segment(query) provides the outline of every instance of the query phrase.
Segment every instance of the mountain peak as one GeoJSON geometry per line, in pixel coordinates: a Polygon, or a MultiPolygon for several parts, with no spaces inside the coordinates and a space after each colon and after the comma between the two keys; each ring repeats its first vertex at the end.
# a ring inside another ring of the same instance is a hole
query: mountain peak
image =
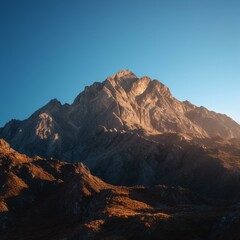
{"type": "Polygon", "coordinates": [[[34,114],[40,115],[38,114],[44,113],[53,112],[55,110],[57,111],[62,105],[60,101],[59,102],[56,98],[51,100],[50,101],[36,112],[34,114]]]}
{"type": "Polygon", "coordinates": [[[53,99],[51,99],[48,103],[47,105],[51,105],[52,106],[57,105],[61,105],[61,102],[59,101],[55,98],[53,99]]]}
{"type": "Polygon", "coordinates": [[[100,125],[117,134],[137,132],[144,137],[155,135],[174,133],[181,134],[190,138],[200,138],[220,136],[227,139],[240,137],[240,126],[235,122],[227,117],[193,105],[189,102],[182,102],[173,97],[167,86],[157,80],[144,76],[139,78],[133,73],[127,69],[118,72],[108,78],[102,83],[97,82],[88,87],[78,95],[73,104],[63,106],[58,100],[54,99],[37,111],[29,118],[23,121],[13,121],[7,124],[4,128],[0,128],[0,136],[9,142],[11,146],[17,150],[32,156],[37,155],[44,157],[52,156],[56,158],[60,158],[67,161],[79,160],[82,155],[85,159],[84,150],[89,140],[95,142],[96,133],[98,134],[100,125]]]}
{"type": "Polygon", "coordinates": [[[111,78],[116,79],[114,78],[122,79],[137,78],[137,77],[134,73],[127,69],[123,69],[125,70],[122,70],[111,76],[108,78],[111,78]]]}

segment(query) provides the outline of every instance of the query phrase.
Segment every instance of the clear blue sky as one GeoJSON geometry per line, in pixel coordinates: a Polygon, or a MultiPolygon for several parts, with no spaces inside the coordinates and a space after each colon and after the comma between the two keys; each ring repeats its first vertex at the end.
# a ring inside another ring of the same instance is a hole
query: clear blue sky
{"type": "Polygon", "coordinates": [[[12,118],[24,119],[51,99],[56,97],[63,103],[72,101],[86,85],[90,85],[96,81],[102,81],[108,76],[122,69],[129,69],[139,76],[147,75],[160,80],[170,88],[175,97],[181,100],[187,99],[197,105],[203,105],[214,111],[226,113],[240,122],[240,0],[235,0],[104,0],[0,0],[0,77],[1,83],[0,106],[0,127],[12,118]]]}

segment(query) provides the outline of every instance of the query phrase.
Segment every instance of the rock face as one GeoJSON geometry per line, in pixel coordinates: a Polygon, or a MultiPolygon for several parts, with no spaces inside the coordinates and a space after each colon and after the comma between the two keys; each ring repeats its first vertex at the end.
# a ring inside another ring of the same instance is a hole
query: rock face
{"type": "Polygon", "coordinates": [[[33,158],[20,154],[9,147],[7,143],[0,139],[0,240],[44,240],[111,239],[179,239],[179,235],[185,239],[213,239],[230,239],[235,240],[239,239],[239,217],[240,207],[236,203],[228,201],[222,202],[205,199],[186,189],[179,187],[169,187],[162,185],[147,187],[119,187],[107,184],[91,174],[87,168],[81,163],[66,163],[53,159],[33,158]]]}
{"type": "Polygon", "coordinates": [[[96,134],[101,127],[107,130],[111,130],[120,132],[129,131],[140,132],[146,135],[166,133],[174,133],[183,134],[187,137],[197,137],[199,138],[219,136],[223,138],[228,138],[240,137],[240,126],[227,116],[209,111],[203,107],[197,107],[188,102],[181,102],[174,98],[168,88],[157,80],[152,80],[148,77],[139,78],[128,70],[124,70],[108,78],[103,83],[95,83],[89,87],[86,87],[84,91],[78,95],[71,106],[67,104],[63,105],[55,99],[50,101],[47,105],[37,111],[29,118],[23,121],[12,120],[3,127],[0,131],[0,135],[5,139],[16,149],[31,155],[36,154],[51,156],[56,156],[58,151],[61,159],[78,161],[71,156],[71,150],[79,144],[79,140],[86,138],[86,135],[96,134]]]}
{"type": "Polygon", "coordinates": [[[103,83],[96,82],[79,94],[71,105],[67,104],[63,105],[55,99],[50,102],[24,121],[12,120],[0,129],[0,136],[10,143],[11,147],[30,156],[52,157],[69,162],[76,162],[83,161],[90,169],[96,175],[109,183],[120,185],[138,185],[167,184],[175,186],[181,185],[204,195],[222,198],[236,199],[239,195],[237,189],[240,185],[239,169],[240,145],[238,140],[240,136],[240,126],[227,116],[210,111],[203,107],[197,107],[187,101],[181,102],[174,98],[168,88],[157,80],[153,80],[148,77],[139,78],[127,69],[107,78],[103,83]]]}

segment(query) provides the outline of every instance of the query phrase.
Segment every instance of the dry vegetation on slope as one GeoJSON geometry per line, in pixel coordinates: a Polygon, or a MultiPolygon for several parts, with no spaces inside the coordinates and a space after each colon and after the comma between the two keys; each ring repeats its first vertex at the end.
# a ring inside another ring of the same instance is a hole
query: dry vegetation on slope
{"type": "Polygon", "coordinates": [[[218,239],[238,239],[239,234],[240,208],[235,202],[205,199],[186,189],[179,187],[169,187],[161,185],[150,187],[137,186],[133,187],[117,187],[105,183],[98,178],[91,175],[87,168],[81,163],[75,164],[66,163],[51,159],[29,158],[12,150],[7,143],[1,140],[0,145],[0,197],[1,201],[0,210],[0,237],[4,240],[48,240],[57,240],[64,239],[68,240],[89,239],[218,239]]]}

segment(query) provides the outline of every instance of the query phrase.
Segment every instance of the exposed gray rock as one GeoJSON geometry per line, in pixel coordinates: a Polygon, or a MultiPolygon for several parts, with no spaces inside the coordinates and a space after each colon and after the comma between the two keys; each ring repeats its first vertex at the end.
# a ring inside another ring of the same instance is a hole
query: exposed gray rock
{"type": "MultiPolygon", "coordinates": [[[[141,184],[146,185],[162,183],[185,186],[203,193],[226,194],[230,185],[239,184],[239,169],[233,171],[231,167],[235,164],[231,159],[239,158],[239,144],[235,145],[227,139],[240,138],[240,126],[230,118],[225,115],[210,111],[203,107],[197,107],[187,101],[182,102],[174,98],[168,88],[163,84],[146,76],[139,78],[127,69],[109,77],[101,83],[97,82],[92,85],[79,94],[71,105],[61,103],[55,99],[34,113],[27,119],[23,121],[12,120],[0,129],[0,136],[10,143],[11,147],[30,156],[52,157],[71,162],[83,161],[93,173],[110,183],[129,185],[141,184]],[[228,140],[229,149],[224,148],[219,152],[220,145],[216,137],[228,140]],[[220,182],[225,183],[221,190],[217,186],[216,179],[220,182]],[[211,182],[210,186],[205,186],[205,178],[211,182]],[[212,146],[210,150],[208,141],[202,140],[211,139],[212,146]],[[230,169],[226,166],[230,164],[230,169]]],[[[232,193],[235,197],[238,193],[232,193]]]]}

